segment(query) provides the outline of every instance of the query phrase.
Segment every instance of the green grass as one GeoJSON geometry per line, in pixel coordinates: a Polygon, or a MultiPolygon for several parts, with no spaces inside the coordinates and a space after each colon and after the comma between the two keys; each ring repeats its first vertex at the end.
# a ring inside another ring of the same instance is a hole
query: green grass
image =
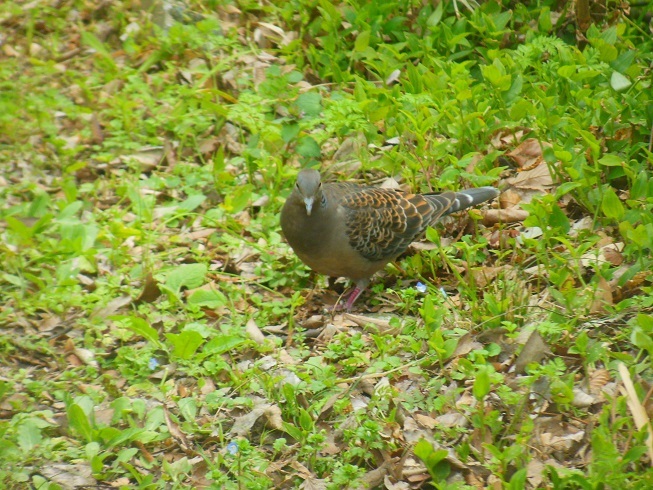
{"type": "Polygon", "coordinates": [[[620,389],[625,365],[640,403],[649,406],[653,345],[653,128],[651,3],[597,14],[586,33],[577,32],[571,4],[452,3],[404,2],[193,2],[166,15],[124,1],[95,4],[65,0],[59,3],[6,1],[0,7],[0,298],[0,481],[4,487],[68,488],[72,485],[111,485],[124,488],[383,488],[384,480],[426,488],[647,488],[653,484],[646,441],[652,428],[635,423],[639,403],[620,389]],[[512,223],[483,222],[479,212],[466,213],[427,233],[427,249],[407,254],[377,277],[352,316],[332,315],[329,309],[339,292],[303,266],[282,239],[277,216],[300,167],[319,166],[329,179],[355,179],[373,184],[390,175],[418,192],[497,185],[529,215],[512,223]],[[535,156],[526,154],[528,138],[538,142],[535,156]],[[533,168],[543,173],[519,183],[533,168]]]}

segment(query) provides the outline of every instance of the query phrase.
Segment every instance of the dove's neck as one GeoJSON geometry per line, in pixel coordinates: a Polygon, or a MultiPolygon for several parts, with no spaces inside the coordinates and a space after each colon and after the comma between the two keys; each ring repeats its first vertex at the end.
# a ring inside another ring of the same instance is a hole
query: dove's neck
{"type": "Polygon", "coordinates": [[[310,215],[308,215],[303,202],[299,200],[293,204],[295,218],[288,221],[285,227],[286,237],[291,246],[299,255],[319,253],[328,243],[334,225],[333,221],[336,213],[330,210],[331,201],[323,194],[316,196],[316,201],[313,207],[310,215]]]}

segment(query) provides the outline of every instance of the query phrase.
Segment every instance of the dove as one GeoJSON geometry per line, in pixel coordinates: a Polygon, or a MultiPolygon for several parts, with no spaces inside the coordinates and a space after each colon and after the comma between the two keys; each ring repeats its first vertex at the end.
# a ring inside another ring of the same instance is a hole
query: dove
{"type": "Polygon", "coordinates": [[[499,195],[499,191],[492,187],[482,187],[453,192],[414,194],[395,189],[380,188],[348,182],[322,183],[320,173],[313,169],[304,169],[299,172],[294,188],[282,208],[280,219],[282,231],[288,243],[300,260],[316,272],[333,277],[347,277],[355,284],[344,306],[348,312],[369,283],[372,276],[405,251],[411,243],[422,235],[428,226],[433,226],[442,216],[482,203],[499,195]]]}

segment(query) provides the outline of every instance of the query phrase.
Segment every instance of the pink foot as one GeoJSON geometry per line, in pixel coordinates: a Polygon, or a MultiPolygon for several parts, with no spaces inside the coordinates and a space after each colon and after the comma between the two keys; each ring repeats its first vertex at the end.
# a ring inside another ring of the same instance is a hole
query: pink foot
{"type": "Polygon", "coordinates": [[[338,302],[335,309],[337,311],[341,311],[345,310],[345,311],[349,312],[353,306],[355,302],[364,290],[364,288],[360,288],[357,286],[355,286],[349,295],[346,302],[343,307],[342,301],[338,302]]]}

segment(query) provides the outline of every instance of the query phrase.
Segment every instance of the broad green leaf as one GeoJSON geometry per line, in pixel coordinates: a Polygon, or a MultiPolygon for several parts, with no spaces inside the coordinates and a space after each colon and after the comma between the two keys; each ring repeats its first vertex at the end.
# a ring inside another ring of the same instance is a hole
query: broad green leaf
{"type": "Polygon", "coordinates": [[[67,409],[68,425],[76,432],[87,442],[93,441],[93,431],[88,417],[82,408],[76,403],[72,403],[67,409]]]}
{"type": "Polygon", "coordinates": [[[117,321],[130,330],[138,335],[140,335],[151,343],[158,347],[160,346],[159,335],[157,331],[145,320],[139,317],[133,316],[124,316],[113,316],[109,318],[112,320],[117,321]]]}
{"type": "Polygon", "coordinates": [[[598,46],[601,61],[608,63],[612,62],[617,58],[618,54],[618,50],[613,46],[609,44],[605,43],[599,43],[598,46]]]}
{"type": "Polygon", "coordinates": [[[575,73],[577,69],[575,65],[564,65],[566,66],[561,66],[557,71],[558,75],[562,77],[563,78],[571,78],[571,76],[575,73]]]}
{"type": "Polygon", "coordinates": [[[514,473],[510,479],[508,487],[511,490],[521,490],[526,488],[527,470],[526,468],[521,468],[514,473]]]}
{"type": "Polygon", "coordinates": [[[243,185],[237,186],[229,188],[229,193],[225,194],[225,199],[221,206],[227,211],[233,213],[237,213],[242,211],[250,204],[253,187],[250,183],[243,185]]]}
{"type": "Polygon", "coordinates": [[[17,219],[12,216],[7,216],[5,219],[7,226],[12,231],[24,242],[28,241],[32,236],[34,230],[26,225],[21,221],[17,219]]]}
{"type": "Polygon", "coordinates": [[[286,422],[282,422],[282,424],[283,430],[293,438],[299,441],[303,440],[304,439],[304,435],[300,429],[295,426],[291,424],[286,422]]]}
{"type": "Polygon", "coordinates": [[[38,445],[42,442],[42,436],[40,428],[34,419],[28,418],[23,421],[18,425],[17,432],[17,441],[22,450],[26,452],[30,452],[38,445]]]}
{"type": "Polygon", "coordinates": [[[322,111],[322,96],[317,92],[313,91],[309,91],[302,94],[297,97],[296,103],[297,107],[303,112],[305,116],[310,117],[314,117],[319,116],[322,111]]]}
{"type": "Polygon", "coordinates": [[[203,356],[210,355],[218,355],[229,351],[235,348],[245,342],[245,338],[231,335],[220,335],[210,340],[203,348],[203,356]]]}
{"type": "Polygon", "coordinates": [[[640,349],[646,350],[650,354],[648,355],[653,355],[653,338],[642,330],[641,328],[637,327],[633,329],[631,336],[631,341],[634,345],[640,349]]]}
{"type": "Polygon", "coordinates": [[[66,206],[65,208],[60,211],[56,218],[58,221],[62,221],[67,220],[74,218],[77,220],[76,216],[79,213],[83,206],[83,203],[80,201],[75,201],[66,206]]]}
{"type": "Polygon", "coordinates": [[[300,413],[299,420],[301,428],[305,431],[309,432],[313,431],[314,426],[314,422],[308,411],[303,408],[300,408],[300,413]]]}
{"type": "Polygon", "coordinates": [[[355,41],[354,47],[354,51],[359,52],[363,52],[368,48],[370,40],[371,35],[371,31],[364,31],[359,33],[355,41]]]}
{"type": "Polygon", "coordinates": [[[473,387],[473,394],[477,400],[482,401],[485,397],[490,391],[491,387],[490,378],[490,366],[480,366],[475,375],[473,387]]]}
{"type": "Polygon", "coordinates": [[[603,155],[598,161],[601,165],[608,166],[622,166],[624,162],[620,156],[613,154],[607,154],[603,155]]]}
{"type": "Polygon", "coordinates": [[[540,12],[538,20],[538,30],[543,33],[548,33],[552,30],[553,26],[551,19],[551,15],[549,7],[543,7],[540,12]]]}
{"type": "Polygon", "coordinates": [[[601,207],[606,217],[615,219],[620,220],[624,215],[624,207],[621,201],[616,194],[613,189],[609,188],[605,190],[601,207]]]}
{"type": "Polygon", "coordinates": [[[188,304],[196,305],[214,309],[228,304],[228,300],[224,294],[219,291],[214,289],[210,290],[199,289],[192,294],[187,300],[188,304]]]}
{"type": "Polygon", "coordinates": [[[112,427],[101,430],[101,433],[107,447],[110,448],[122,445],[127,442],[132,442],[137,440],[141,442],[150,442],[142,435],[147,431],[140,427],[132,427],[121,430],[112,427]],[[103,436],[113,436],[107,439],[103,436]],[[112,430],[105,430],[110,429],[112,430]]]}
{"type": "Polygon", "coordinates": [[[610,83],[613,89],[618,92],[621,92],[629,88],[633,84],[625,76],[615,70],[612,74],[610,83]]]}
{"type": "Polygon", "coordinates": [[[296,149],[297,153],[302,156],[307,157],[319,158],[321,155],[321,151],[319,146],[317,142],[312,137],[308,136],[304,136],[299,139],[296,149]]]}
{"type": "Polygon", "coordinates": [[[173,346],[172,355],[180,358],[186,360],[190,359],[204,342],[203,338],[197,331],[184,331],[179,334],[171,334],[173,333],[166,334],[166,337],[173,346]]]}
{"type": "Polygon", "coordinates": [[[443,2],[438,2],[437,6],[433,12],[427,20],[427,26],[432,28],[437,26],[440,22],[443,14],[443,2]]]}
{"type": "Polygon", "coordinates": [[[178,208],[186,211],[191,212],[199,206],[206,200],[206,196],[202,194],[195,194],[190,196],[185,200],[178,205],[178,208]]]}
{"type": "Polygon", "coordinates": [[[284,124],[281,129],[281,136],[284,142],[288,143],[293,140],[297,137],[300,131],[300,125],[296,123],[290,123],[288,124],[284,124]]]}
{"type": "Polygon", "coordinates": [[[190,422],[194,422],[196,418],[197,414],[197,403],[194,397],[190,396],[185,398],[180,399],[178,403],[179,410],[184,419],[190,422]]]}
{"type": "Polygon", "coordinates": [[[220,174],[224,171],[226,167],[226,163],[224,155],[224,147],[220,146],[216,152],[213,157],[213,164],[212,171],[213,177],[215,182],[218,182],[220,174]]]}
{"type": "MultiPolygon", "coordinates": [[[[525,99],[519,99],[514,103],[510,109],[510,115],[511,119],[516,120],[522,119],[526,116],[534,113],[535,106],[529,101],[525,99]]],[[[521,76],[517,78],[521,80],[521,76]]]]}
{"type": "Polygon", "coordinates": [[[556,199],[559,199],[568,193],[577,188],[582,187],[582,184],[578,182],[563,182],[556,190],[555,195],[556,199]]]}
{"type": "Polygon", "coordinates": [[[183,287],[194,288],[201,286],[203,283],[208,269],[205,264],[183,264],[172,270],[167,276],[164,284],[167,289],[175,293],[179,293],[183,287]]]}
{"type": "Polygon", "coordinates": [[[422,438],[414,447],[414,454],[421,459],[427,468],[431,476],[435,482],[440,482],[446,479],[450,472],[450,466],[446,459],[448,455],[448,451],[444,449],[435,449],[429,442],[422,438]]]}
{"type": "Polygon", "coordinates": [[[570,225],[569,220],[565,214],[562,210],[558,205],[554,203],[551,209],[551,212],[548,219],[549,225],[555,229],[559,229],[565,233],[570,230],[570,225]]]}

